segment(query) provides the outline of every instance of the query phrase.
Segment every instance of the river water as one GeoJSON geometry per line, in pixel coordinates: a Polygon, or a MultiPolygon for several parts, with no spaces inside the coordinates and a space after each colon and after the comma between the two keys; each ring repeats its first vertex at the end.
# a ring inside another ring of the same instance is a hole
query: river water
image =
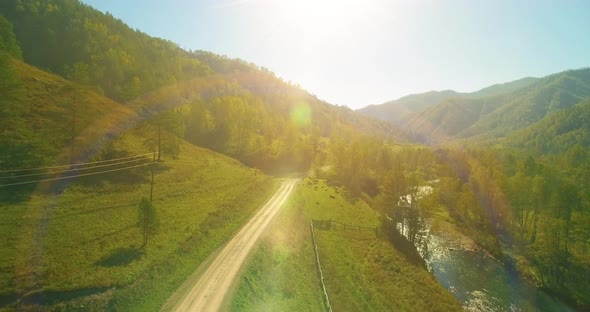
{"type": "Polygon", "coordinates": [[[492,258],[477,252],[468,251],[460,248],[451,248],[457,244],[445,238],[431,233],[428,245],[427,265],[441,285],[453,294],[462,304],[466,311],[575,311],[564,304],[539,290],[530,283],[509,270],[503,265],[492,258]]]}

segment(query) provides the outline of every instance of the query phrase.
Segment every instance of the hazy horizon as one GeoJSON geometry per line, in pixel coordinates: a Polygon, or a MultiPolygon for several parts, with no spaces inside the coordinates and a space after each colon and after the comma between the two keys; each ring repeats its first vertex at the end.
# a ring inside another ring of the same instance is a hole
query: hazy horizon
{"type": "Polygon", "coordinates": [[[540,77],[569,69],[576,69],[590,65],[590,37],[584,33],[590,28],[590,2],[584,1],[523,1],[515,3],[508,1],[480,2],[456,1],[389,1],[379,0],[311,1],[230,0],[218,1],[142,1],[84,0],[83,2],[123,20],[127,24],[150,35],[170,40],[187,50],[205,50],[254,63],[269,69],[285,80],[297,84],[329,103],[348,106],[355,109],[396,99],[410,94],[449,89],[459,92],[472,92],[494,84],[512,81],[527,77],[540,77]]]}

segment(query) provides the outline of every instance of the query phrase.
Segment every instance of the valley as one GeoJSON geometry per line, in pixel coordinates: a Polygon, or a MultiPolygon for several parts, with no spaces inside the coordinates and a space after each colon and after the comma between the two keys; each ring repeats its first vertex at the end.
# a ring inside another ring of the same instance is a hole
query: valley
{"type": "MultiPolygon", "coordinates": [[[[354,109],[326,101],[262,65],[202,50],[193,50],[135,29],[119,18],[77,0],[8,0],[0,2],[0,237],[0,311],[347,311],[586,311],[590,306],[590,68],[566,69],[541,77],[527,77],[467,92],[448,90],[416,93],[383,103],[354,109]]],[[[232,3],[211,10],[232,11],[252,3],[232,3]]]]}

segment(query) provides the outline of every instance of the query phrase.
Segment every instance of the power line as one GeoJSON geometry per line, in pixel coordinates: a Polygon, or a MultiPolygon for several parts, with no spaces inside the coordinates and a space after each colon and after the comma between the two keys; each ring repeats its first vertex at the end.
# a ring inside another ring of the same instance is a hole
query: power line
{"type": "Polygon", "coordinates": [[[149,165],[157,163],[155,162],[151,162],[144,164],[131,166],[127,167],[108,170],[97,172],[82,174],[71,176],[62,177],[46,179],[31,181],[20,182],[0,185],[0,187],[11,186],[27,184],[34,183],[50,181],[60,180],[80,177],[101,174],[118,171],[130,169],[134,168],[143,167],[149,165]]]}
{"type": "Polygon", "coordinates": [[[77,171],[93,169],[97,168],[108,167],[141,161],[150,160],[146,158],[140,159],[142,158],[138,158],[138,159],[129,160],[110,164],[106,164],[89,167],[83,168],[76,168],[58,171],[47,172],[43,172],[28,174],[13,176],[6,176],[0,177],[0,181],[2,179],[14,179],[18,178],[35,176],[44,175],[48,175],[67,172],[73,171],[77,171]]]}
{"type": "Polygon", "coordinates": [[[277,139],[271,143],[265,146],[263,146],[256,150],[243,155],[238,156],[240,157],[244,157],[249,156],[258,152],[264,149],[271,147],[278,141],[281,139],[279,138],[277,139]]]}
{"type": "Polygon", "coordinates": [[[115,161],[136,158],[141,157],[149,155],[153,155],[153,153],[147,153],[145,154],[137,155],[118,158],[106,160],[97,161],[81,163],[74,164],[60,165],[44,167],[33,168],[19,169],[8,170],[0,171],[0,173],[20,172],[25,171],[42,170],[49,169],[53,169],[78,166],[92,164],[110,162],[115,161]]]}

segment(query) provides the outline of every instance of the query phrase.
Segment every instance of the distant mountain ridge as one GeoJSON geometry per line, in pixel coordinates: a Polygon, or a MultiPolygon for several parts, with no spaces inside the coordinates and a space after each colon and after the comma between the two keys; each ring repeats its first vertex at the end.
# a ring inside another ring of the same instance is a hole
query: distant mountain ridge
{"type": "Polygon", "coordinates": [[[428,144],[438,144],[453,141],[457,141],[469,144],[505,144],[509,146],[531,148],[544,152],[558,152],[578,144],[584,146],[588,146],[587,131],[584,126],[587,104],[581,105],[590,98],[590,68],[573,69],[539,78],[528,77],[507,83],[493,85],[472,93],[461,93],[449,90],[439,92],[435,91],[407,96],[381,105],[367,106],[358,112],[397,124],[406,130],[413,139],[428,144]],[[542,136],[548,136],[550,141],[538,143],[542,136]]]}
{"type": "Polygon", "coordinates": [[[505,83],[496,84],[471,93],[463,93],[452,90],[434,91],[430,91],[423,93],[413,94],[402,97],[398,99],[375,105],[369,105],[356,111],[366,115],[394,123],[404,123],[403,119],[409,118],[412,115],[423,111],[430,107],[455,98],[473,98],[498,95],[511,92],[527,86],[540,78],[528,77],[505,83]]]}
{"type": "Polygon", "coordinates": [[[395,100],[376,105],[369,105],[356,111],[366,115],[391,122],[396,123],[408,115],[413,113],[417,113],[426,108],[452,97],[462,96],[462,94],[451,90],[446,90],[442,91],[433,91],[417,94],[411,94],[395,100]]]}
{"type": "Polygon", "coordinates": [[[503,83],[495,84],[491,86],[487,87],[471,93],[469,93],[469,97],[474,97],[493,96],[502,94],[514,91],[525,87],[530,85],[536,81],[537,81],[541,78],[530,77],[526,77],[514,81],[503,83]]]}
{"type": "Polygon", "coordinates": [[[509,97],[498,100],[499,108],[483,116],[470,126],[462,130],[457,136],[461,138],[500,138],[508,135],[515,131],[525,128],[542,119],[551,113],[570,108],[574,106],[590,96],[590,68],[575,70],[570,70],[547,76],[524,88],[511,93],[509,97]]]}

